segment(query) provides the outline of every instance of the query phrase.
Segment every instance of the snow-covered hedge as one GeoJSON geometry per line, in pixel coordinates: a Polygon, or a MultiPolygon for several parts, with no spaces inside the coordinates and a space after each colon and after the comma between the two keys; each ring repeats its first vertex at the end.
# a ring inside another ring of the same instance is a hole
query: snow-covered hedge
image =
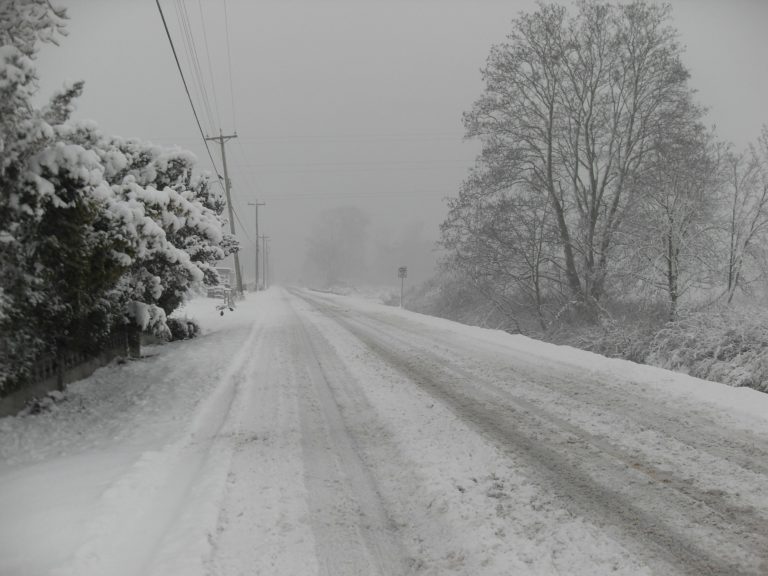
{"type": "Polygon", "coordinates": [[[94,123],[70,120],[74,105],[83,88],[82,82],[66,86],[43,107],[36,107],[32,99],[38,88],[34,59],[39,41],[53,41],[64,32],[65,13],[45,0],[8,0],[0,3],[0,228],[0,395],[4,386],[18,385],[36,356],[67,350],[96,351],[114,328],[130,323],[162,335],[170,335],[167,319],[193,288],[214,277],[215,263],[237,248],[236,241],[222,232],[224,202],[209,175],[198,172],[193,154],[177,148],[163,148],[136,140],[104,136],[94,123]]]}

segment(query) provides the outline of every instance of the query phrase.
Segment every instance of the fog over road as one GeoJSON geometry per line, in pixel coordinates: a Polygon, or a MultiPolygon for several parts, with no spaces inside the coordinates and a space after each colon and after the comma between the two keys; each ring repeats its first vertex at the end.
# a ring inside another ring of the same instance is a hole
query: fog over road
{"type": "MultiPolygon", "coordinates": [[[[74,389],[58,409],[38,417],[0,421],[0,431],[8,439],[0,468],[0,543],[0,574],[30,574],[387,575],[398,574],[767,574],[768,570],[768,417],[766,396],[498,332],[472,328],[357,299],[304,290],[275,288],[249,297],[232,315],[205,317],[209,332],[197,340],[158,347],[143,361],[108,368],[74,389]],[[58,489],[33,501],[26,492],[32,480],[46,475],[61,478],[58,489]],[[18,531],[47,544],[34,557],[25,549],[18,531]],[[43,509],[55,501],[59,520],[42,522],[43,509]],[[57,534],[57,521],[77,528],[66,535],[57,534]],[[104,396],[88,400],[98,385],[104,396]],[[145,396],[134,394],[141,381],[145,396]]],[[[212,299],[191,303],[188,312],[209,310],[212,299]]]]}

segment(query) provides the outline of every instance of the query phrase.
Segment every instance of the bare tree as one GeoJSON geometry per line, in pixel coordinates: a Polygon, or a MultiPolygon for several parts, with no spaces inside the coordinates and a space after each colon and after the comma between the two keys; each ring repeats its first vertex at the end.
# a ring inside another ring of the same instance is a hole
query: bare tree
{"type": "Polygon", "coordinates": [[[681,62],[675,30],[668,25],[669,8],[637,1],[622,6],[596,1],[579,2],[575,16],[570,16],[562,6],[540,4],[538,11],[517,17],[506,43],[493,47],[483,74],[487,89],[464,118],[468,137],[479,137],[483,144],[482,163],[488,170],[504,170],[508,182],[547,199],[556,228],[562,269],[569,291],[592,314],[605,289],[614,240],[639,189],[627,183],[648,166],[654,142],[665,129],[664,118],[684,100],[689,100],[688,73],[681,62]]]}
{"type": "Polygon", "coordinates": [[[643,188],[642,200],[636,209],[627,238],[632,242],[633,262],[626,273],[657,290],[665,291],[669,305],[669,317],[671,321],[677,318],[679,300],[693,287],[708,287],[716,283],[718,190],[720,185],[721,145],[716,142],[713,133],[704,129],[696,120],[700,115],[699,110],[691,109],[669,119],[669,125],[676,127],[654,146],[649,167],[631,184],[643,188]]]}
{"type": "Polygon", "coordinates": [[[503,181],[492,183],[493,173],[477,173],[466,181],[459,197],[450,201],[448,219],[442,224],[443,246],[449,250],[452,265],[462,270],[488,298],[498,302],[499,308],[509,312],[516,309],[533,307],[540,327],[546,330],[547,324],[545,304],[551,298],[552,286],[559,286],[561,281],[556,272],[557,260],[551,255],[553,230],[550,205],[539,195],[518,189],[510,191],[504,189],[503,181]]]}
{"type": "Polygon", "coordinates": [[[768,231],[768,127],[764,127],[756,145],[751,145],[747,152],[729,155],[727,163],[727,183],[725,187],[727,214],[725,229],[727,240],[726,288],[727,303],[731,303],[738,288],[743,288],[747,281],[745,277],[745,265],[749,259],[757,260],[768,231]]]}

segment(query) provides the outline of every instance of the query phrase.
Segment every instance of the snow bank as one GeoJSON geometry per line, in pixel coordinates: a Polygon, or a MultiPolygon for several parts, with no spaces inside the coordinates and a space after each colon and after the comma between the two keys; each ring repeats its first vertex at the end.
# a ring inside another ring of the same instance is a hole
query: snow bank
{"type": "Polygon", "coordinates": [[[352,296],[340,297],[327,294],[327,298],[338,298],[339,302],[354,303],[355,307],[374,313],[390,315],[437,329],[454,335],[458,338],[471,338],[498,345],[500,349],[540,359],[542,363],[556,363],[562,366],[571,366],[603,375],[613,375],[622,381],[628,380],[635,386],[645,386],[655,389],[660,395],[670,395],[680,399],[689,398],[703,401],[709,404],[756,418],[768,422],[768,394],[748,388],[737,388],[657,367],[640,364],[625,360],[610,358],[568,346],[552,344],[520,335],[513,335],[502,331],[464,325],[448,320],[377,304],[365,299],[352,296]]]}
{"type": "Polygon", "coordinates": [[[183,311],[203,323],[204,333],[197,339],[145,348],[143,359],[113,363],[96,371],[92,376],[69,386],[62,400],[38,415],[0,418],[0,567],[0,574],[47,575],[51,574],[94,575],[144,574],[142,553],[153,552],[157,574],[195,574],[188,566],[195,564],[200,574],[209,532],[213,531],[228,467],[228,445],[213,440],[237,394],[240,371],[250,354],[254,325],[260,314],[259,302],[254,297],[239,303],[236,312],[220,316],[215,309],[216,300],[203,298],[189,301],[183,311]],[[176,537],[152,540],[167,531],[176,537]]]}

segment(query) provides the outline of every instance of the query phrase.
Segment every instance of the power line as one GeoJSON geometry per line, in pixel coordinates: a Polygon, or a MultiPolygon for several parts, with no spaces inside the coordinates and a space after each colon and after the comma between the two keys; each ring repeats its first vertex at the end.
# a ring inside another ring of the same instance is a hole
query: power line
{"type": "Polygon", "coordinates": [[[355,191],[351,192],[306,192],[274,194],[264,194],[259,197],[265,200],[278,200],[283,201],[294,200],[334,198],[339,199],[382,198],[403,196],[420,197],[446,197],[455,196],[456,192],[445,189],[401,190],[393,189],[395,190],[359,192],[355,191]]]}
{"type": "MultiPolygon", "coordinates": [[[[262,196],[260,187],[252,180],[250,174],[250,170],[239,170],[239,172],[245,176],[246,182],[250,190],[254,190],[259,194],[257,195],[262,196]]],[[[238,139],[236,147],[244,163],[240,165],[240,169],[248,166],[247,155],[242,145],[238,139]]]]}
{"type": "Polygon", "coordinates": [[[364,166],[365,167],[386,167],[396,165],[421,166],[465,166],[467,163],[472,164],[475,160],[454,159],[436,160],[394,160],[372,161],[310,162],[280,162],[246,163],[243,167],[254,168],[302,168],[306,169],[322,167],[339,167],[337,168],[364,166]]]}
{"type": "Polygon", "coordinates": [[[201,119],[205,125],[207,119],[207,124],[205,128],[206,132],[211,131],[214,127],[211,121],[210,111],[205,107],[205,100],[200,83],[196,75],[196,69],[194,65],[194,58],[190,44],[185,20],[181,11],[181,6],[179,0],[175,0],[175,10],[179,27],[179,31],[191,76],[190,84],[198,102],[202,103],[201,119]]]}
{"type": "Polygon", "coordinates": [[[190,62],[193,79],[197,78],[197,83],[204,109],[207,114],[209,127],[213,132],[215,127],[214,120],[214,116],[211,110],[210,100],[207,92],[205,79],[202,70],[190,19],[186,4],[181,0],[176,0],[177,12],[181,28],[183,34],[183,38],[190,62]]]}
{"type": "Polygon", "coordinates": [[[158,8],[164,27],[167,37],[169,41],[178,70],[180,75],[191,107],[208,155],[215,173],[221,179],[217,169],[207,141],[191,96],[189,88],[183,73],[175,47],[159,0],[155,1],[158,8]]]}
{"type": "Polygon", "coordinates": [[[247,167],[243,170],[262,174],[279,175],[317,174],[322,175],[347,175],[371,173],[388,174],[411,172],[443,172],[449,170],[460,173],[473,164],[469,162],[465,164],[430,164],[403,166],[392,165],[370,166],[322,167],[298,168],[271,168],[247,167]]]}
{"type": "Polygon", "coordinates": [[[236,122],[235,105],[233,85],[232,79],[231,50],[229,28],[229,23],[227,5],[226,0],[223,3],[224,9],[226,34],[227,48],[228,66],[230,90],[232,114],[233,130],[236,130],[236,122]]]}
{"type": "Polygon", "coordinates": [[[238,223],[240,226],[240,228],[243,233],[246,237],[249,243],[253,244],[253,241],[247,232],[247,231],[239,217],[236,210],[234,208],[234,203],[233,205],[233,213],[235,217],[235,219],[238,223]]]}
{"type": "Polygon", "coordinates": [[[206,52],[209,75],[211,80],[214,104],[219,127],[222,125],[221,120],[216,89],[216,83],[214,78],[208,41],[204,15],[203,16],[202,0],[198,0],[198,5],[203,33],[204,39],[204,44],[206,52]]]}
{"type": "Polygon", "coordinates": [[[328,140],[335,141],[393,141],[397,142],[404,141],[434,141],[438,140],[461,141],[465,134],[460,131],[446,131],[442,132],[434,132],[370,133],[338,133],[316,134],[298,134],[288,135],[282,134],[278,136],[244,138],[248,141],[265,142],[290,141],[310,141],[319,140],[324,141],[328,140]]]}
{"type": "MultiPolygon", "coordinates": [[[[179,18],[184,36],[185,44],[188,48],[193,76],[193,80],[197,80],[198,89],[208,116],[209,124],[213,127],[213,116],[207,91],[205,77],[203,73],[189,15],[183,0],[177,0],[179,18]]],[[[220,127],[221,122],[218,105],[209,47],[201,1],[197,0],[203,32],[210,80],[211,80],[215,107],[216,116],[220,127]]],[[[238,214],[234,202],[230,201],[233,216],[249,243],[253,242],[238,214]]]]}
{"type": "MultiPolygon", "coordinates": [[[[272,143],[302,141],[325,141],[342,142],[346,141],[355,142],[362,141],[375,143],[382,142],[404,142],[461,141],[464,133],[458,132],[449,133],[405,133],[337,134],[324,134],[288,135],[257,137],[240,137],[244,142],[265,143],[272,143]]],[[[185,136],[160,136],[155,139],[163,139],[184,140],[185,136]]]]}

